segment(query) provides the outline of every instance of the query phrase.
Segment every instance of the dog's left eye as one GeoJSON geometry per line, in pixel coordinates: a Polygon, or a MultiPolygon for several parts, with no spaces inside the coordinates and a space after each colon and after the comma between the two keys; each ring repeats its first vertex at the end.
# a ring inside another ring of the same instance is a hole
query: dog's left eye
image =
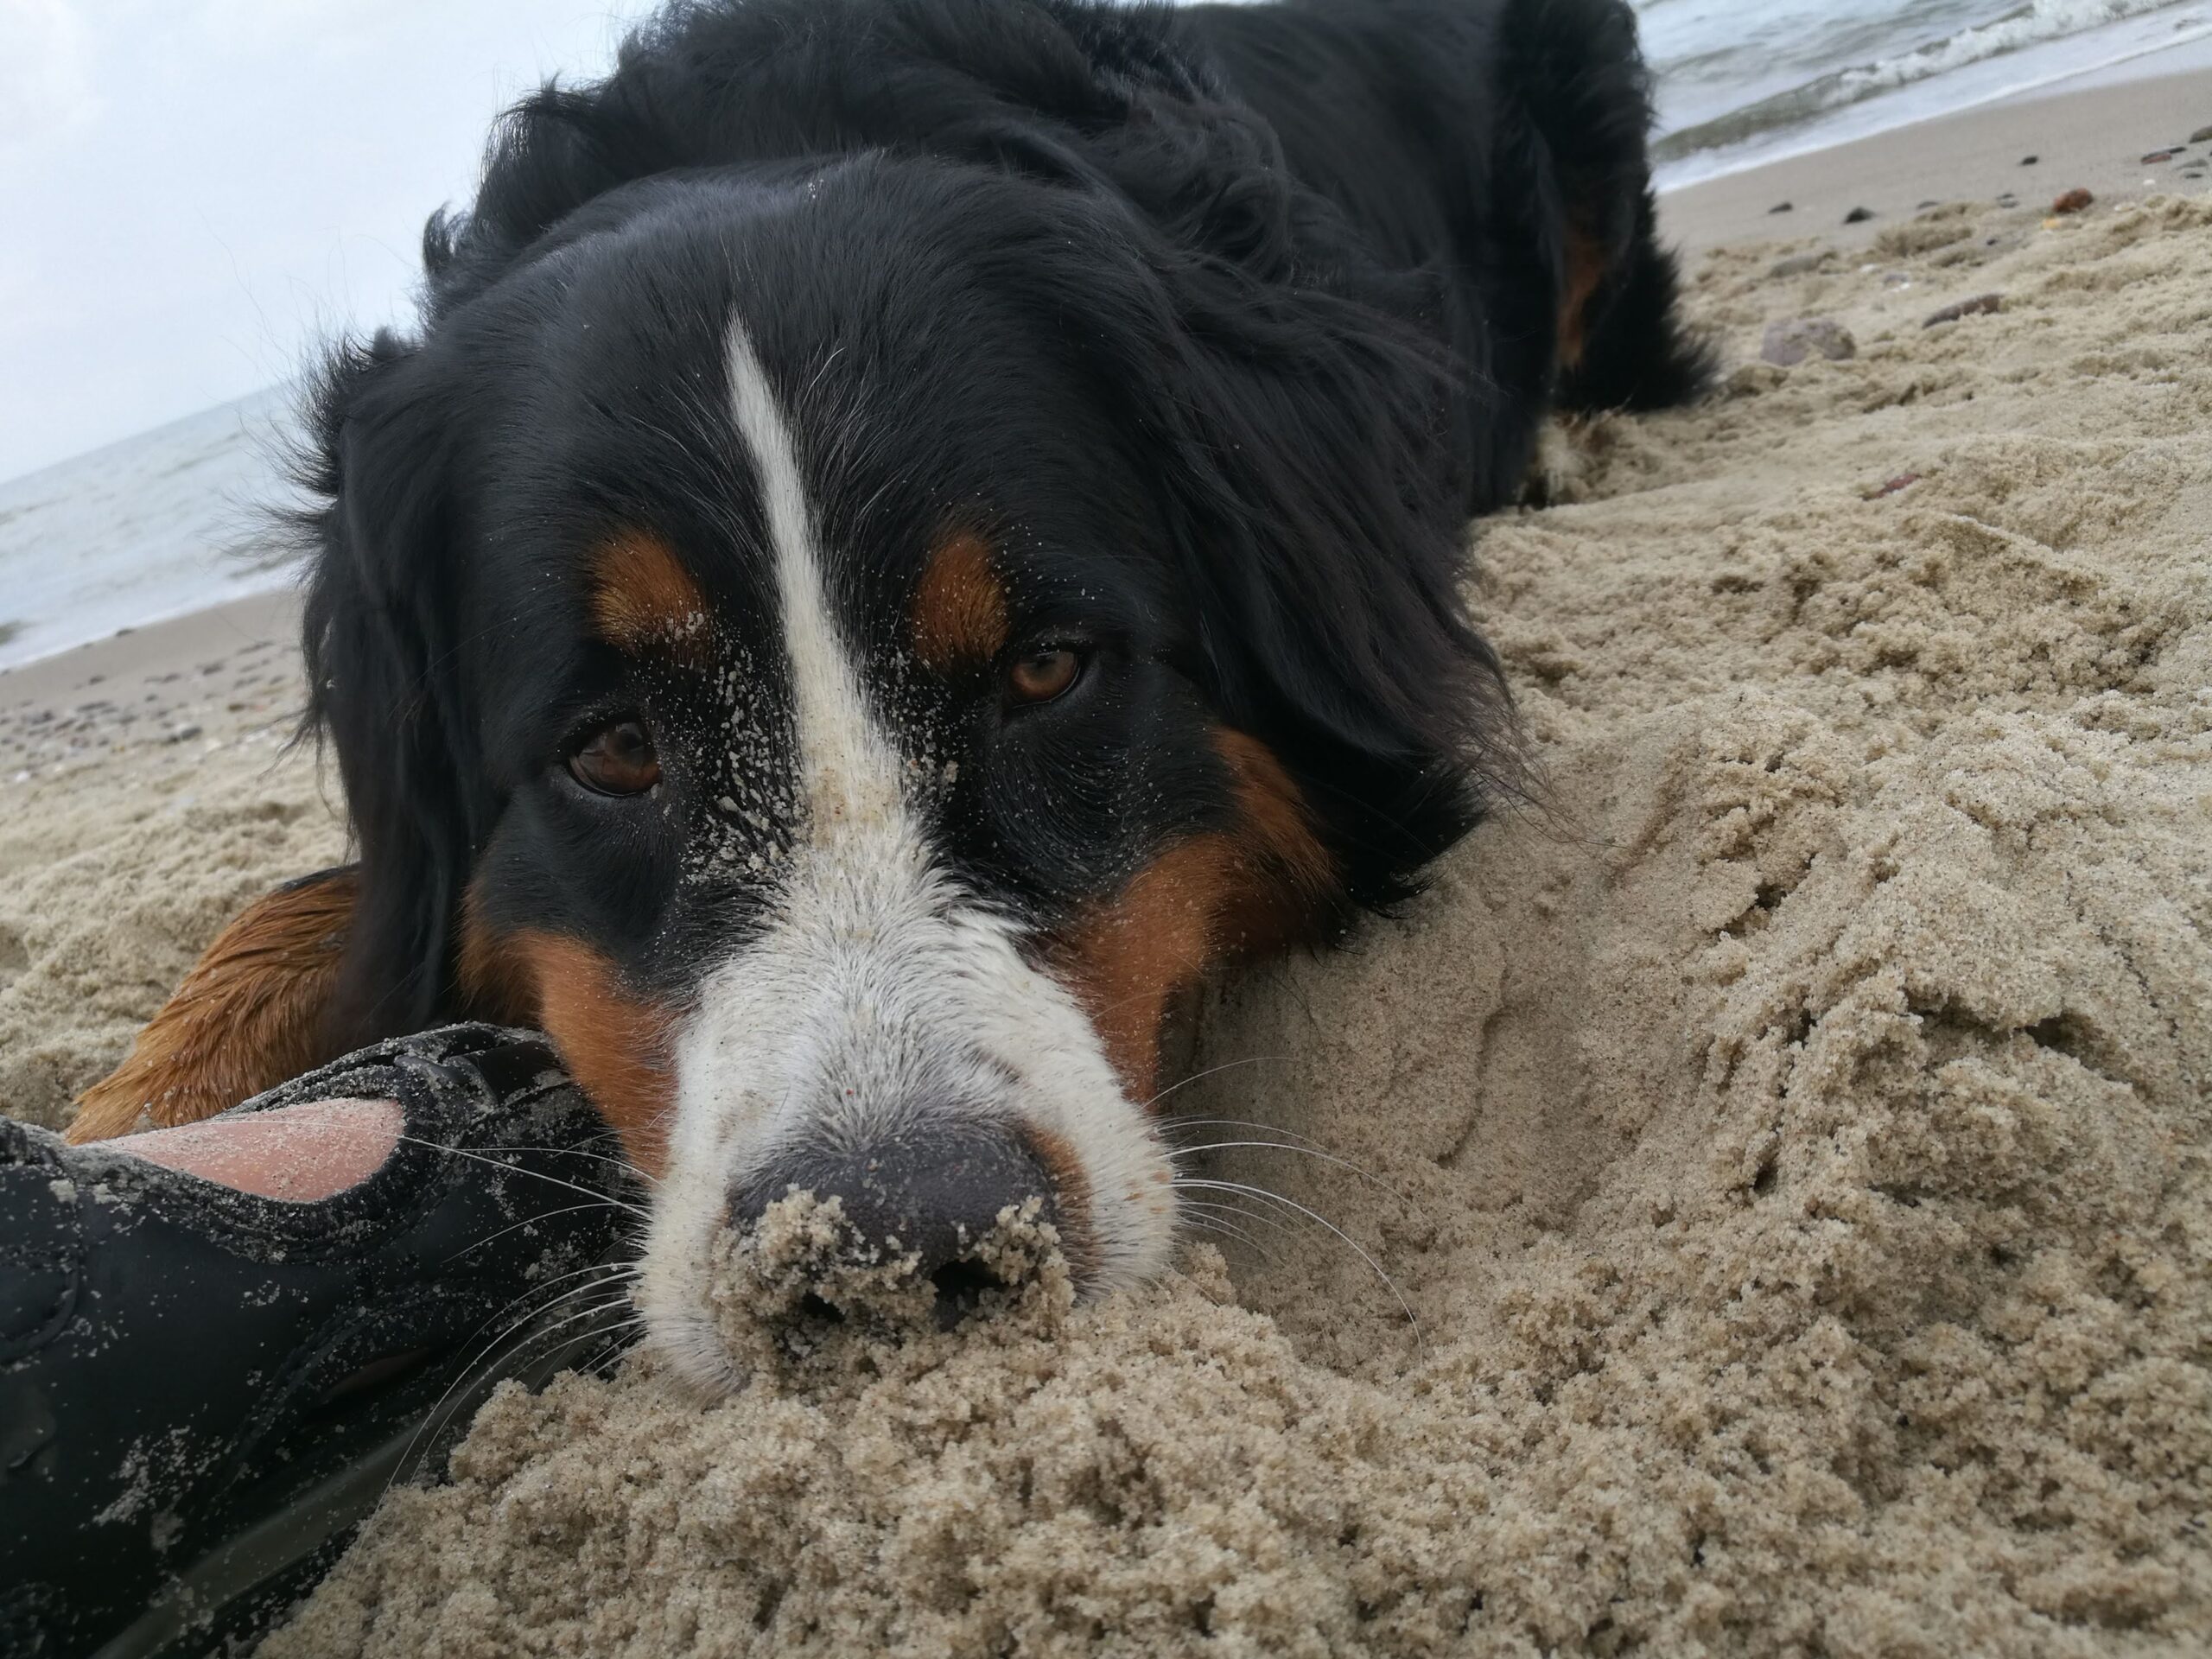
{"type": "Polygon", "coordinates": [[[1082,658],[1076,650],[1066,647],[1049,647],[1032,652],[1009,664],[1006,676],[1008,690],[1017,702],[1033,704],[1051,702],[1070,690],[1081,673],[1082,658]]]}
{"type": "Polygon", "coordinates": [[[568,762],[569,772],[584,787],[607,796],[635,796],[650,791],[661,779],[661,768],[652,739],[644,725],[636,720],[622,720],[598,730],[571,754],[568,762]]]}

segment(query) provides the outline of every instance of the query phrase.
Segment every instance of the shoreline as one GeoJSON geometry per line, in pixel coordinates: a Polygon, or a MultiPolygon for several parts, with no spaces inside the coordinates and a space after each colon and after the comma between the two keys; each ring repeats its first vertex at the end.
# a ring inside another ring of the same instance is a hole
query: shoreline
{"type": "MultiPolygon", "coordinates": [[[[208,666],[277,641],[292,647],[298,632],[299,598],[295,588],[289,587],[236,598],[66,649],[60,652],[0,670],[0,741],[4,741],[28,711],[81,696],[85,702],[105,701],[123,708],[143,701],[147,693],[162,687],[179,685],[221,672],[208,666]]],[[[0,749],[0,772],[20,770],[20,761],[0,749]]]]}
{"type": "Polygon", "coordinates": [[[2059,194],[2077,188],[2090,190],[2099,208],[2157,193],[2196,196],[2212,189],[2212,143],[2187,143],[2190,134],[2212,124],[2212,67],[2170,73],[2090,72],[2081,85],[2067,82],[1688,184],[1658,196],[1662,238],[1693,257],[1732,242],[1824,237],[1841,246],[1860,246],[1937,200],[1999,201],[2010,193],[2021,210],[2041,217],[2059,194]],[[2145,154],[2171,145],[2184,146],[2171,161],[2146,162],[2145,154]],[[1845,216],[1862,207],[1872,216],[1847,226],[1845,216]]]}

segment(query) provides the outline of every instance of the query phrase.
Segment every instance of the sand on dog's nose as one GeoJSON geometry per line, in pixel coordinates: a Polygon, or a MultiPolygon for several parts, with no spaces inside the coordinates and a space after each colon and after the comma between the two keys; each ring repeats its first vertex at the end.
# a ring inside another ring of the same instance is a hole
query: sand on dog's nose
{"type": "Polygon", "coordinates": [[[739,1378],[769,1373],[803,1385],[819,1382],[824,1371],[858,1363],[854,1346],[912,1343],[983,1319],[1008,1322],[1039,1338],[1050,1338],[1074,1301],[1074,1285],[1054,1227],[1040,1220],[1040,1200],[1006,1208],[964,1258],[989,1282],[980,1285],[968,1306],[951,1308],[917,1254],[857,1237],[846,1223],[842,1200],[796,1191],[772,1203],[755,1226],[725,1232],[715,1243],[708,1292],[715,1327],[739,1378]]]}

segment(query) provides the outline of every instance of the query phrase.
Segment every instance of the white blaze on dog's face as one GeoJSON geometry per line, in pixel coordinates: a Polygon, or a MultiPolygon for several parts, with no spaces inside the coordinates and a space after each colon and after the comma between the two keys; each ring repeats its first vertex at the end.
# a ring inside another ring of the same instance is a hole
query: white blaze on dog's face
{"type": "MultiPolygon", "coordinates": [[[[792,424],[741,325],[730,329],[728,361],[734,416],[760,492],[789,674],[795,836],[777,861],[759,920],[726,958],[709,967],[673,1036],[674,1101],[639,1297],[651,1339],[698,1382],[727,1382],[730,1369],[709,1319],[706,1277],[716,1233],[733,1224],[733,1194],[781,1195],[781,1177],[837,1160],[926,1156],[931,1145],[997,1137],[1033,1149],[1086,1292],[1138,1283],[1165,1267],[1174,1227],[1168,1160],[1143,1105],[1129,1098],[1095,1027],[1071,990],[1039,964],[1033,931],[962,887],[931,841],[931,797],[942,787],[944,762],[902,749],[863,684],[863,663],[833,615],[818,518],[804,486],[792,424]]],[[[982,1217],[1023,1194],[979,1193],[982,1217]]]]}

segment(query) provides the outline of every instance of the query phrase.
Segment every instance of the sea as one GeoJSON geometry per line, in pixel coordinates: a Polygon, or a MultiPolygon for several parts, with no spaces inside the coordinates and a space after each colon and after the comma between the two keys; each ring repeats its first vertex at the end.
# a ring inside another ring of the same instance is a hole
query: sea
{"type": "MultiPolygon", "coordinates": [[[[2212,36],[2212,0],[1633,0],[1657,90],[1656,181],[1663,190],[2056,83],[2212,36]]],[[[278,386],[0,484],[0,669],[291,581],[293,553],[273,514],[296,501],[286,467],[295,391],[278,386]]]]}

